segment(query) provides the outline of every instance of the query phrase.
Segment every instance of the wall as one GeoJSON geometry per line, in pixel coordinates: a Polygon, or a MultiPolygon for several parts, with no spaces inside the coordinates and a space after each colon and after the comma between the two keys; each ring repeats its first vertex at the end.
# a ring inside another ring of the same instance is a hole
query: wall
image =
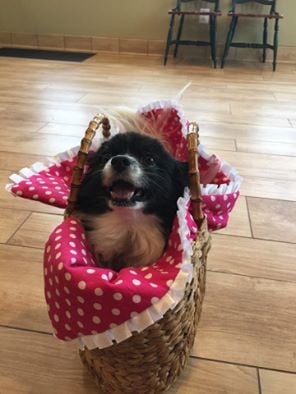
{"type": "MultiPolygon", "coordinates": [[[[58,34],[84,36],[115,37],[126,38],[137,38],[149,40],[165,40],[168,26],[167,10],[175,4],[174,0],[93,0],[0,0],[0,32],[13,32],[41,34],[58,34]]],[[[280,41],[281,46],[296,46],[296,36],[294,25],[296,10],[296,2],[292,0],[278,0],[278,10],[285,15],[285,19],[281,22],[280,41]]],[[[237,35],[243,39],[247,36],[255,40],[262,36],[262,27],[250,21],[249,28],[240,28],[237,35]]],[[[225,15],[219,19],[219,27],[218,42],[224,42],[229,20],[225,15]]],[[[207,26],[197,25],[192,21],[191,27],[187,33],[193,33],[198,29],[203,36],[207,33],[207,26]]],[[[231,0],[221,0],[221,7],[223,14],[227,12],[231,0]]]]}

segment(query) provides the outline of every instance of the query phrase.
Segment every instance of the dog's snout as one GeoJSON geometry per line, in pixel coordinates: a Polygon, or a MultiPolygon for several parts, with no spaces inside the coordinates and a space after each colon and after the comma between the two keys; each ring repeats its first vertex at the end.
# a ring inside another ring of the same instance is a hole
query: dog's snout
{"type": "Polygon", "coordinates": [[[132,160],[128,157],[123,155],[118,155],[114,157],[113,157],[111,161],[111,165],[114,170],[118,172],[122,172],[128,167],[132,164],[132,160]]]}

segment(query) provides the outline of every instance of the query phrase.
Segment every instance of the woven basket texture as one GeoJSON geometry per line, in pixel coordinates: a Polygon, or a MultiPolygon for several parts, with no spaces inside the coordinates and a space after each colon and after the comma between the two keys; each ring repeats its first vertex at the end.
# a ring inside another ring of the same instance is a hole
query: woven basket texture
{"type": "Polygon", "coordinates": [[[139,333],[135,333],[127,340],[107,348],[80,351],[81,360],[87,367],[95,378],[99,393],[122,394],[129,393],[138,394],[159,393],[168,389],[180,374],[187,361],[195,339],[197,325],[201,314],[202,304],[205,292],[207,254],[210,248],[211,240],[207,228],[206,220],[204,220],[197,238],[193,243],[193,250],[192,261],[194,268],[192,281],[187,284],[184,296],[175,308],[166,312],[163,318],[139,333]]]}

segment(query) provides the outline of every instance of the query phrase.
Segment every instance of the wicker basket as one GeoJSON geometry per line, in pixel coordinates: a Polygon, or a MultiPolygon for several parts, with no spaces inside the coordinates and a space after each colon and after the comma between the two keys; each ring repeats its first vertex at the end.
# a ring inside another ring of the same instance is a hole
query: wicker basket
{"type": "MultiPolygon", "coordinates": [[[[82,361],[92,373],[101,392],[106,393],[128,393],[141,394],[162,392],[170,387],[185,366],[195,339],[196,329],[200,317],[205,290],[207,254],[210,248],[210,236],[207,228],[207,224],[201,209],[201,196],[197,160],[198,126],[192,123],[189,127],[188,139],[189,173],[193,217],[198,223],[200,229],[197,238],[193,244],[192,264],[194,268],[192,281],[186,285],[184,296],[174,309],[168,310],[161,319],[141,332],[134,332],[130,338],[106,348],[80,351],[80,356],[82,361]]],[[[83,170],[91,142],[98,127],[102,124],[104,136],[108,136],[110,127],[107,118],[99,115],[90,124],[82,141],[76,165],[74,169],[70,195],[68,205],[65,212],[65,217],[69,216],[74,208],[83,170]]]]}

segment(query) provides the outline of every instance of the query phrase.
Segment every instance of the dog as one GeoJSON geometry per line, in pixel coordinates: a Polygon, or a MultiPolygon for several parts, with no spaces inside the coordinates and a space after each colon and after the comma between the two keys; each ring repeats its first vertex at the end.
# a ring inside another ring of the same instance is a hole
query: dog
{"type": "Polygon", "coordinates": [[[117,134],[104,142],[88,161],[88,166],[79,190],[76,206],[73,215],[79,219],[84,227],[96,261],[99,266],[111,268],[117,271],[124,267],[131,266],[146,266],[152,264],[163,254],[176,212],[178,198],[183,195],[185,186],[188,184],[187,163],[178,161],[168,152],[160,141],[153,137],[136,132],[131,131],[117,134]]]}

